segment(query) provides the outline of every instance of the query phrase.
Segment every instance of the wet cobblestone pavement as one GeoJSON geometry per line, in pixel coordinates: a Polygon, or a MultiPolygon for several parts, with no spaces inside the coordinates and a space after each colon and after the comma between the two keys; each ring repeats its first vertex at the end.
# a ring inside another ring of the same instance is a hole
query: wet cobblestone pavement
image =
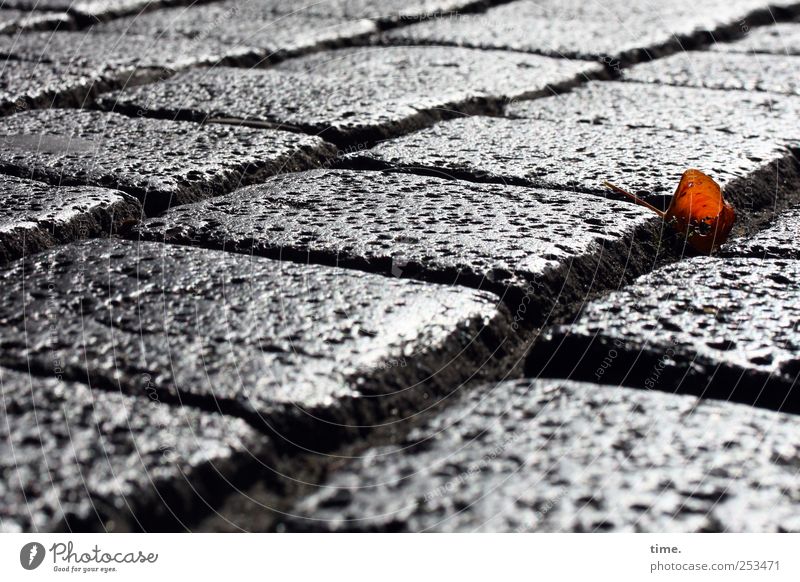
{"type": "Polygon", "coordinates": [[[744,531],[800,531],[800,161],[800,2],[774,0],[597,2],[542,0],[327,0],[311,5],[276,1],[12,0],[0,14],[0,531],[744,531]],[[685,170],[695,167],[716,179],[738,216],[729,241],[710,256],[697,256],[660,216],[607,190],[607,179],[663,209],[685,170]]]}

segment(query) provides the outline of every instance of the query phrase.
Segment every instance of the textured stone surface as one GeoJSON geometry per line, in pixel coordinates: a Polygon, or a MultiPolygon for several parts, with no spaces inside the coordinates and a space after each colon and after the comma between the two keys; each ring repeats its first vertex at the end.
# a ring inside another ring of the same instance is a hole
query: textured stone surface
{"type": "Polygon", "coordinates": [[[124,222],[139,219],[142,208],[136,199],[117,191],[88,187],[54,187],[38,182],[0,175],[0,263],[43,250],[54,245],[90,237],[106,236],[119,229],[124,222]]]}
{"type": "MultiPolygon", "coordinates": [[[[113,87],[103,76],[90,71],[81,72],[73,67],[38,62],[8,60],[3,63],[2,74],[0,78],[0,115],[5,115],[30,109],[56,107],[66,107],[81,106],[87,102],[89,96],[113,87]]],[[[128,69],[127,74],[132,74],[133,70],[128,69]]]]}
{"type": "Polygon", "coordinates": [[[31,108],[62,107],[83,107],[99,93],[165,78],[174,70],[194,65],[213,64],[230,59],[234,60],[250,54],[249,50],[223,46],[212,42],[197,42],[185,39],[160,39],[112,33],[108,34],[88,34],[84,32],[49,32],[0,37],[0,57],[5,61],[0,79],[0,115],[31,108]]]}
{"type": "Polygon", "coordinates": [[[202,246],[303,262],[315,262],[379,272],[391,276],[417,278],[494,290],[524,319],[542,323],[595,289],[612,288],[651,269],[656,255],[662,222],[651,213],[634,205],[568,192],[465,182],[393,173],[338,171],[316,171],[282,176],[197,205],[182,206],[149,221],[132,235],[150,240],[202,246]]]}
{"type": "Polygon", "coordinates": [[[623,80],[650,83],[659,83],[671,85],[715,89],[739,89],[751,91],[766,91],[800,96],[800,81],[798,80],[796,59],[787,56],[742,54],[717,51],[688,51],[623,70],[622,76],[623,80]]]}
{"type": "Polygon", "coordinates": [[[736,42],[713,45],[713,50],[728,52],[757,53],[763,53],[781,55],[800,55],[800,23],[793,22],[791,23],[780,23],[768,26],[751,29],[743,39],[736,42]]]}
{"type": "Polygon", "coordinates": [[[606,180],[635,192],[672,195],[685,169],[695,167],[708,173],[724,187],[726,198],[741,210],[770,206],[800,191],[797,167],[788,151],[770,140],[759,138],[742,141],[739,137],[716,132],[706,132],[700,148],[695,137],[684,133],[652,128],[631,129],[623,126],[576,125],[565,131],[564,124],[537,120],[473,117],[445,122],[413,134],[383,143],[372,149],[347,156],[352,166],[399,168],[412,171],[435,170],[442,176],[465,177],[469,179],[583,191],[607,195],[602,182],[606,180]]]}
{"type": "Polygon", "coordinates": [[[796,207],[778,215],[768,227],[751,237],[733,240],[722,248],[722,253],[731,256],[745,256],[767,258],[800,259],[800,208],[796,207]]]}
{"type": "Polygon", "coordinates": [[[82,20],[89,22],[117,17],[128,14],[138,13],[143,10],[154,9],[160,7],[173,5],[188,4],[190,0],[44,0],[5,0],[4,6],[8,8],[15,8],[28,11],[37,10],[47,10],[62,11],[69,10],[82,20]]]}
{"type": "Polygon", "coordinates": [[[377,31],[377,25],[372,21],[360,19],[356,20],[313,14],[294,4],[287,3],[279,10],[274,9],[277,3],[243,1],[220,2],[153,12],[113,21],[96,27],[93,31],[111,35],[129,35],[189,42],[201,46],[208,45],[229,47],[234,52],[229,60],[242,61],[245,56],[253,63],[263,60],[278,60],[282,58],[324,48],[329,48],[369,36],[377,31]]]}
{"type": "Polygon", "coordinates": [[[20,60],[51,63],[69,67],[71,71],[98,74],[110,79],[126,79],[134,69],[145,80],[157,80],[164,70],[175,70],[197,65],[214,65],[227,58],[250,55],[249,49],[233,47],[208,39],[193,39],[138,35],[133,33],[67,32],[59,31],[0,37],[0,55],[20,60]]]}
{"type": "Polygon", "coordinates": [[[636,385],[671,392],[677,391],[795,412],[800,411],[800,397],[794,389],[800,372],[800,303],[797,292],[800,275],[800,262],[791,260],[719,259],[705,257],[687,260],[658,270],[642,278],[635,284],[589,304],[573,325],[555,327],[533,347],[527,362],[527,374],[636,385]]]}
{"type": "Polygon", "coordinates": [[[4,34],[11,33],[23,30],[46,30],[58,28],[69,28],[72,24],[72,20],[68,14],[64,12],[40,12],[36,11],[2,9],[0,12],[0,34],[4,34]]]}
{"type": "Polygon", "coordinates": [[[650,127],[674,130],[704,135],[711,130],[732,134],[741,139],[756,136],[785,140],[789,145],[800,146],[800,130],[793,121],[800,117],[800,97],[771,93],[715,90],[659,85],[612,82],[592,82],[553,98],[516,102],[507,108],[507,116],[562,122],[573,122],[600,125],[623,125],[631,128],[650,127]]]}
{"type": "Polygon", "coordinates": [[[78,383],[58,381],[52,374],[42,378],[0,368],[0,532],[42,532],[72,528],[84,529],[99,528],[119,530],[137,529],[186,513],[187,506],[202,496],[210,502],[219,494],[222,478],[237,479],[236,473],[250,467],[249,457],[262,455],[266,439],[241,420],[183,407],[173,407],[150,399],[143,391],[137,398],[96,389],[78,383]]]}
{"type": "Polygon", "coordinates": [[[328,450],[378,422],[397,421],[433,405],[475,374],[496,374],[502,356],[516,340],[506,335],[508,315],[489,294],[459,288],[424,284],[320,266],[306,266],[241,255],[169,245],[103,239],[66,246],[11,265],[2,272],[3,290],[0,305],[0,366],[28,367],[46,374],[57,358],[65,379],[88,381],[94,386],[135,395],[150,390],[164,401],[242,416],[286,445],[297,442],[313,450],[328,450]]]}
{"type": "Polygon", "coordinates": [[[89,184],[122,190],[139,197],[148,213],[156,212],[170,205],[194,201],[231,190],[259,180],[270,174],[306,168],[329,151],[320,138],[285,132],[218,125],[207,125],[125,117],[114,113],[64,110],[43,110],[20,113],[0,120],[0,141],[4,146],[0,154],[0,168],[4,172],[57,184],[89,184]]]}
{"type": "Polygon", "coordinates": [[[287,525],[295,529],[425,531],[537,531],[541,532],[628,531],[671,532],[728,531],[797,531],[797,476],[800,459],[800,421],[797,417],[730,404],[632,389],[558,381],[522,381],[479,388],[466,401],[445,411],[396,447],[372,450],[333,477],[320,492],[307,499],[292,511],[297,517],[287,525]]]}
{"type": "Polygon", "coordinates": [[[511,99],[542,94],[581,81],[586,74],[599,73],[600,66],[509,52],[436,47],[390,47],[381,48],[344,49],[290,60],[266,70],[222,68],[192,70],[164,82],[131,89],[104,97],[102,106],[131,112],[146,111],[158,116],[204,118],[208,116],[252,120],[296,127],[334,139],[377,139],[408,131],[444,117],[452,117],[460,112],[500,110],[502,103],[511,99]]]}
{"type": "MultiPolygon", "coordinates": [[[[603,58],[610,66],[618,66],[620,61],[647,60],[665,52],[677,51],[706,38],[706,31],[726,30],[729,26],[739,27],[739,20],[757,15],[753,12],[766,7],[766,3],[752,0],[718,0],[699,4],[688,0],[668,3],[660,2],[633,3],[621,1],[587,2],[523,1],[506,4],[489,10],[484,14],[438,18],[392,31],[386,37],[389,42],[434,43],[484,48],[507,49],[572,58],[603,58]]],[[[759,21],[767,15],[758,13],[759,21]]]]}

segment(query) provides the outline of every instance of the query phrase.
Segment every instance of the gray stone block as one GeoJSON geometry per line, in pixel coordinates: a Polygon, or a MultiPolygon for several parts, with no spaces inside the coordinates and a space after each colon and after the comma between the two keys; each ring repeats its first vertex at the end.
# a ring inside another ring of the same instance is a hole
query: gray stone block
{"type": "Polygon", "coordinates": [[[171,406],[150,398],[144,390],[134,397],[92,388],[83,384],[57,380],[57,369],[44,378],[0,368],[0,477],[0,532],[40,532],[97,529],[119,531],[148,529],[177,521],[176,528],[199,503],[216,504],[215,497],[241,480],[242,473],[252,469],[253,458],[263,458],[267,439],[241,420],[185,407],[171,406]]]}
{"type": "Polygon", "coordinates": [[[797,296],[800,262],[794,260],[738,258],[725,259],[698,257],[659,269],[624,288],[589,304],[573,324],[558,326],[548,331],[529,353],[526,370],[529,376],[562,377],[613,384],[625,383],[663,391],[688,393],[708,398],[733,401],[792,412],[800,412],[800,400],[796,388],[800,365],[800,304],[797,296]]]}
{"type": "Polygon", "coordinates": [[[564,124],[539,120],[472,117],[446,122],[347,156],[348,165],[359,168],[386,168],[417,172],[435,172],[439,175],[480,181],[516,184],[609,195],[602,181],[608,181],[642,195],[672,195],[684,171],[693,167],[706,172],[723,186],[726,197],[742,216],[753,210],[791,202],[800,190],[800,176],[796,162],[788,149],[768,139],[754,138],[743,141],[737,136],[710,131],[705,134],[700,148],[694,135],[655,128],[630,128],[623,126],[599,126],[580,124],[565,129],[564,124]]]}
{"type": "Polygon", "coordinates": [[[761,258],[776,258],[800,260],[800,213],[800,208],[794,207],[776,216],[768,227],[752,236],[733,240],[721,249],[722,254],[728,256],[743,256],[761,258]]]}
{"type": "Polygon", "coordinates": [[[92,237],[107,236],[115,232],[128,222],[138,220],[141,215],[141,206],[136,199],[118,191],[88,187],[54,187],[38,182],[0,175],[0,263],[38,252],[55,245],[92,237]]]}
{"type": "Polygon", "coordinates": [[[796,59],[786,56],[763,54],[756,55],[717,51],[689,51],[639,65],[623,71],[622,80],[712,89],[735,89],[753,91],[762,91],[792,95],[800,95],[800,81],[798,81],[796,59]]]}
{"type": "Polygon", "coordinates": [[[545,94],[574,84],[600,71],[600,66],[509,52],[436,47],[375,47],[332,51],[287,61],[272,68],[247,70],[221,67],[188,71],[164,82],[130,89],[104,97],[100,102],[104,108],[129,112],[144,111],[159,117],[204,119],[208,117],[231,118],[297,128],[339,141],[372,141],[411,131],[440,119],[473,112],[499,112],[508,100],[545,94]]]}
{"type": "Polygon", "coordinates": [[[312,451],[328,451],[382,423],[399,422],[436,404],[465,382],[506,369],[503,357],[516,349],[508,314],[491,295],[461,288],[402,281],[328,267],[299,265],[229,253],[169,245],[103,239],[65,246],[10,265],[0,272],[3,290],[0,301],[0,364],[48,375],[56,361],[65,380],[88,381],[93,387],[133,395],[152,393],[161,401],[239,416],[270,435],[283,447],[302,446],[312,451]]]}
{"type": "Polygon", "coordinates": [[[122,190],[139,198],[148,214],[160,211],[171,205],[189,202],[220,194],[279,172],[305,169],[330,154],[331,148],[319,138],[280,131],[134,118],[106,112],[62,110],[43,110],[20,113],[0,120],[0,141],[4,146],[0,154],[0,168],[4,172],[57,184],[88,184],[122,190]]]}
{"type": "Polygon", "coordinates": [[[507,116],[551,121],[600,125],[622,125],[630,128],[649,127],[693,133],[701,140],[710,130],[730,134],[740,139],[748,139],[756,136],[784,142],[791,147],[800,147],[800,129],[792,122],[800,116],[800,97],[771,93],[731,90],[714,90],[653,84],[609,82],[592,82],[553,98],[514,102],[506,111],[507,116]]]}
{"type": "Polygon", "coordinates": [[[713,37],[710,33],[720,34],[738,30],[745,19],[749,22],[772,22],[772,16],[767,9],[768,3],[750,0],[704,2],[700,4],[687,0],[676,2],[638,2],[634,4],[622,1],[591,2],[526,0],[505,4],[478,15],[460,15],[438,18],[388,32],[385,40],[391,43],[440,44],[521,51],[568,58],[601,59],[612,68],[618,68],[620,64],[650,59],[708,41],[713,37]]]}
{"type": "Polygon", "coordinates": [[[642,532],[730,532],[797,531],[796,509],[800,498],[796,486],[800,453],[800,421],[796,416],[657,392],[554,380],[524,380],[485,386],[412,433],[395,447],[372,449],[331,477],[324,487],[298,504],[285,524],[288,529],[343,531],[642,532]]]}
{"type": "Polygon", "coordinates": [[[650,212],[633,205],[570,192],[476,183],[405,174],[338,170],[284,175],[200,204],[179,207],[153,219],[131,234],[135,238],[220,249],[286,260],[327,264],[381,273],[388,276],[407,277],[492,290],[503,298],[520,321],[541,324],[561,313],[568,312],[589,293],[614,287],[650,270],[659,253],[661,220],[650,212]]]}

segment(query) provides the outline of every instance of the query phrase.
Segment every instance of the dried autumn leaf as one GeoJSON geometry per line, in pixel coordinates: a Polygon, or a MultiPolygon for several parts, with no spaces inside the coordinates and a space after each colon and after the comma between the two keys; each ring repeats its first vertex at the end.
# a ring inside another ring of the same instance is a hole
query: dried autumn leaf
{"type": "Polygon", "coordinates": [[[667,221],[679,234],[683,235],[690,246],[697,251],[703,253],[710,253],[727,240],[735,220],[735,210],[724,200],[720,186],[710,177],[697,169],[689,169],[684,173],[678,186],[666,211],[661,211],[633,194],[607,182],[604,184],[614,191],[631,199],[636,203],[652,210],[667,221]]]}

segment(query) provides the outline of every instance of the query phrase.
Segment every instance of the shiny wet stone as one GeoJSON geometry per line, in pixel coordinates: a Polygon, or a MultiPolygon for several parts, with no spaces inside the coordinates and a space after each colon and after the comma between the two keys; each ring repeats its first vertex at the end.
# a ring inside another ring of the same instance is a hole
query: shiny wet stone
{"type": "Polygon", "coordinates": [[[159,212],[171,205],[185,203],[224,193],[246,184],[261,180],[270,174],[304,169],[330,155],[330,147],[318,138],[280,131],[135,118],[95,111],[44,110],[20,113],[0,120],[0,140],[5,145],[0,154],[0,168],[4,172],[57,184],[86,184],[120,189],[141,199],[147,213],[159,212]]]}
{"type": "Polygon", "coordinates": [[[165,403],[194,407],[244,418],[284,447],[303,446],[311,452],[333,450],[348,438],[361,437],[377,424],[399,422],[432,406],[462,384],[506,369],[503,358],[514,350],[516,339],[509,330],[509,314],[492,295],[451,286],[423,284],[315,265],[307,266],[242,255],[173,245],[105,239],[68,245],[10,265],[0,272],[0,364],[14,368],[29,367],[45,375],[57,359],[64,379],[89,382],[92,386],[136,396],[148,391],[165,403]]]}
{"type": "Polygon", "coordinates": [[[532,321],[541,324],[572,306],[593,291],[615,287],[651,269],[659,254],[661,220],[637,206],[572,192],[475,183],[395,173],[340,171],[312,171],[280,176],[222,197],[174,209],[145,223],[131,234],[132,238],[222,249],[292,261],[321,263],[381,273],[391,277],[407,277],[492,290],[505,300],[522,323],[532,321]]]}
{"type": "Polygon", "coordinates": [[[324,487],[295,506],[285,524],[288,530],[358,531],[531,532],[729,532],[798,531],[796,469],[800,456],[800,418],[733,404],[643,390],[557,380],[522,380],[484,386],[414,431],[396,446],[372,449],[331,477],[324,487]]]}
{"type": "Polygon", "coordinates": [[[491,9],[482,14],[438,18],[388,32],[386,42],[421,44],[444,44],[487,49],[504,49],[580,59],[601,59],[614,69],[624,62],[633,62],[655,58],[665,53],[681,50],[708,39],[709,31],[738,30],[740,21],[759,22],[767,19],[766,3],[749,0],[704,2],[700,5],[687,1],[665,3],[661,2],[632,3],[619,1],[607,2],[554,2],[534,0],[508,3],[491,9]]]}
{"type": "Polygon", "coordinates": [[[526,369],[529,375],[639,385],[646,389],[686,393],[719,400],[728,400],[785,411],[800,412],[800,399],[795,389],[800,367],[800,304],[797,293],[800,276],[800,262],[794,260],[741,258],[726,259],[697,257],[662,268],[640,279],[635,283],[589,304],[574,323],[553,328],[531,349],[526,369]]]}
{"type": "Polygon", "coordinates": [[[63,11],[69,10],[83,22],[92,22],[114,18],[128,14],[135,14],[147,9],[153,9],[173,5],[189,4],[189,1],[177,0],[6,0],[3,5],[8,8],[13,8],[28,11],[40,10],[63,11]]]}
{"type": "Polygon", "coordinates": [[[239,1],[218,2],[151,12],[109,22],[95,27],[92,32],[113,36],[128,35],[187,42],[201,46],[209,45],[227,47],[231,52],[229,60],[239,64],[254,64],[263,61],[272,61],[365,39],[379,30],[377,25],[370,20],[315,14],[288,3],[256,3],[243,0],[239,1]]]}
{"type": "Polygon", "coordinates": [[[92,237],[107,236],[119,230],[123,224],[138,220],[141,215],[141,206],[135,198],[118,191],[88,187],[54,187],[38,182],[7,176],[0,176],[0,263],[38,252],[55,245],[92,237]]]}
{"type": "Polygon", "coordinates": [[[622,80],[630,81],[712,89],[761,91],[800,96],[800,81],[798,81],[796,59],[787,56],[764,54],[746,54],[718,51],[688,51],[623,70],[622,80]]]}
{"type": "Polygon", "coordinates": [[[74,72],[91,72],[111,78],[137,70],[137,76],[147,81],[159,79],[165,70],[172,71],[199,65],[214,65],[228,57],[246,56],[251,53],[247,48],[233,47],[208,39],[169,38],[136,34],[132,31],[106,33],[81,31],[77,32],[58,31],[33,33],[17,36],[0,36],[0,54],[18,60],[67,66],[74,72]]]}
{"type": "Polygon", "coordinates": [[[215,497],[241,480],[242,474],[252,470],[253,459],[263,455],[266,439],[242,420],[182,406],[167,405],[149,397],[145,390],[131,396],[90,387],[82,383],[58,381],[59,365],[55,361],[44,378],[0,368],[0,526],[0,532],[43,532],[77,530],[121,531],[158,528],[168,522],[178,529],[188,513],[198,505],[215,502],[215,497]]]}
{"type": "Polygon", "coordinates": [[[590,83],[553,98],[514,102],[506,111],[507,116],[561,122],[569,122],[596,125],[622,125],[630,128],[651,127],[693,133],[703,137],[710,131],[717,131],[733,135],[740,139],[747,139],[755,136],[785,141],[790,146],[800,146],[800,129],[792,122],[800,116],[800,96],[788,96],[782,94],[732,90],[714,90],[653,84],[620,83],[607,81],[590,83]]]}
{"type": "Polygon", "coordinates": [[[800,241],[797,237],[800,233],[800,208],[795,207],[775,216],[771,224],[761,231],[750,237],[737,239],[722,247],[722,253],[727,256],[746,256],[760,258],[800,259],[800,241]]]}
{"type": "Polygon", "coordinates": [[[267,70],[218,67],[188,71],[164,82],[130,89],[103,97],[102,107],[131,113],[143,111],[155,116],[202,119],[209,118],[235,118],[297,128],[339,141],[376,140],[407,132],[441,119],[472,112],[499,111],[508,100],[543,94],[577,83],[600,71],[599,66],[510,52],[437,47],[387,47],[337,50],[287,61],[267,70]]]}
{"type": "Polygon", "coordinates": [[[347,156],[349,166],[363,168],[387,168],[413,172],[435,172],[439,175],[480,181],[579,191],[607,195],[603,182],[609,181],[636,193],[672,195],[684,170],[694,167],[708,173],[723,186],[726,197],[742,212],[764,207],[774,207],[777,201],[791,200],[800,190],[800,176],[795,160],[789,151],[776,142],[762,138],[744,139],[719,132],[706,132],[700,148],[694,135],[649,127],[634,129],[622,126],[599,126],[579,124],[566,128],[563,123],[538,120],[471,117],[446,122],[347,156]]]}
{"type": "MultiPolygon", "coordinates": [[[[92,96],[116,86],[106,78],[90,70],[82,72],[69,66],[23,61],[8,60],[3,63],[3,73],[0,77],[0,115],[7,115],[33,109],[57,107],[79,107],[91,101],[92,96]]],[[[132,75],[133,71],[128,69],[127,74],[132,75]]]]}

